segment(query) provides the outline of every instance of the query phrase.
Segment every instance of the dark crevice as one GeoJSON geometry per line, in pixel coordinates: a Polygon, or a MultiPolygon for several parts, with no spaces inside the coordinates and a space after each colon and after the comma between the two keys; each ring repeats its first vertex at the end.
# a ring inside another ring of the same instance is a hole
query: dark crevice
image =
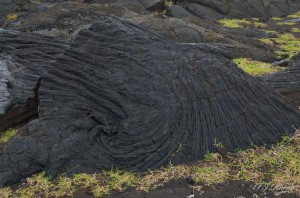
{"type": "Polygon", "coordinates": [[[29,122],[30,121],[38,117],[38,106],[39,104],[38,91],[40,87],[42,78],[39,78],[34,88],[33,89],[34,96],[33,97],[29,97],[24,104],[15,106],[11,108],[8,112],[3,115],[0,116],[0,132],[6,131],[7,129],[22,126],[29,122]]]}

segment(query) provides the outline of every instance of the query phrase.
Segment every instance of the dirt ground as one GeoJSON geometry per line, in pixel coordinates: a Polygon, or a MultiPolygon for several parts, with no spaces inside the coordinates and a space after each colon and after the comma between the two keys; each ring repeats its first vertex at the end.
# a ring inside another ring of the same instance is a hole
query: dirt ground
{"type": "MultiPolygon", "coordinates": [[[[241,181],[229,181],[225,183],[214,186],[208,187],[195,186],[188,184],[188,182],[184,180],[176,180],[178,181],[173,181],[163,186],[149,192],[139,192],[133,189],[129,189],[124,192],[117,192],[103,197],[108,198],[168,198],[166,197],[175,198],[251,198],[249,197],[258,198],[269,198],[273,197],[284,198],[297,198],[298,196],[294,194],[290,194],[282,188],[278,187],[276,188],[272,186],[268,187],[264,185],[256,185],[252,183],[241,181]]],[[[74,198],[90,198],[95,197],[90,193],[86,191],[79,190],[74,194],[74,198]]]]}

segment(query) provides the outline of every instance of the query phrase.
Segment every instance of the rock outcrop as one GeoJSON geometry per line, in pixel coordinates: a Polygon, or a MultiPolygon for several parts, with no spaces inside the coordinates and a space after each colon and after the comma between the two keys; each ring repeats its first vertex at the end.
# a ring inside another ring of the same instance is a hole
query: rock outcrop
{"type": "Polygon", "coordinates": [[[269,75],[263,78],[269,83],[269,85],[275,89],[283,95],[284,95],[288,103],[296,109],[300,110],[300,61],[298,61],[295,65],[286,69],[273,74],[269,75]]]}
{"type": "Polygon", "coordinates": [[[38,98],[39,79],[42,75],[42,74],[48,70],[50,66],[68,45],[65,41],[55,40],[52,37],[40,36],[36,34],[21,34],[23,33],[0,30],[0,90],[1,90],[0,97],[0,131],[1,131],[21,123],[24,121],[36,116],[37,112],[38,98]]]}
{"type": "MultiPolygon", "coordinates": [[[[51,176],[66,172],[70,174],[77,172],[93,173],[114,167],[135,170],[142,170],[159,167],[170,162],[177,164],[201,159],[207,151],[214,151],[213,142],[218,141],[230,150],[247,147],[252,144],[261,145],[274,143],[281,139],[282,134],[293,133],[293,127],[300,125],[300,115],[284,103],[280,95],[268,87],[263,80],[250,76],[234,65],[226,51],[204,44],[180,44],[170,41],[139,26],[116,18],[105,18],[85,30],[81,30],[70,46],[65,43],[55,39],[38,35],[0,33],[1,62],[6,61],[5,85],[12,83],[16,86],[3,86],[10,94],[10,98],[24,99],[33,95],[32,89],[38,86],[39,117],[33,120],[21,129],[17,137],[4,145],[0,145],[0,185],[15,182],[43,169],[51,176]]],[[[4,107],[3,118],[10,111],[4,107]]]]}
{"type": "Polygon", "coordinates": [[[281,17],[290,14],[299,10],[300,2],[297,0],[175,0],[175,5],[170,7],[168,12],[171,16],[181,18],[187,17],[188,19],[192,16],[198,18],[211,20],[215,20],[226,17],[231,18],[250,18],[255,17],[262,18],[281,17]]]}

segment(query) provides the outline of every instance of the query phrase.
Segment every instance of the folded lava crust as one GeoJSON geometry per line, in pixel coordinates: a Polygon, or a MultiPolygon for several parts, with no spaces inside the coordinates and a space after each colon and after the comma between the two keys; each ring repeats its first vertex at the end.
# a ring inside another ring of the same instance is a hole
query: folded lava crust
{"type": "Polygon", "coordinates": [[[214,142],[220,142],[229,150],[248,147],[252,144],[267,145],[278,142],[283,134],[293,133],[295,127],[300,125],[300,115],[284,103],[282,97],[259,78],[253,77],[243,71],[234,64],[227,52],[205,44],[180,44],[173,42],[129,22],[112,17],[107,17],[93,24],[89,29],[81,30],[71,45],[57,39],[34,34],[4,32],[0,33],[0,61],[1,81],[0,88],[5,94],[0,94],[0,127],[9,121],[25,113],[28,100],[33,101],[30,111],[37,116],[20,129],[16,137],[7,143],[0,144],[0,186],[16,182],[44,169],[48,175],[53,176],[65,172],[69,174],[80,172],[92,173],[115,167],[132,170],[141,170],[157,168],[170,162],[174,164],[200,160],[207,151],[215,151],[214,142]]]}

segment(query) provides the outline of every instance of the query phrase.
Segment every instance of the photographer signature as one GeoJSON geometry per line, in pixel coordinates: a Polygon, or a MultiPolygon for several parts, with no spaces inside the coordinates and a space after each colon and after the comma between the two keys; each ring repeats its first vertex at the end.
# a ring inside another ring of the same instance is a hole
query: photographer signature
{"type": "Polygon", "coordinates": [[[256,192],[263,193],[267,191],[274,191],[279,193],[277,194],[290,193],[296,188],[294,186],[290,186],[274,185],[261,184],[257,184],[253,187],[253,191],[256,192]]]}

